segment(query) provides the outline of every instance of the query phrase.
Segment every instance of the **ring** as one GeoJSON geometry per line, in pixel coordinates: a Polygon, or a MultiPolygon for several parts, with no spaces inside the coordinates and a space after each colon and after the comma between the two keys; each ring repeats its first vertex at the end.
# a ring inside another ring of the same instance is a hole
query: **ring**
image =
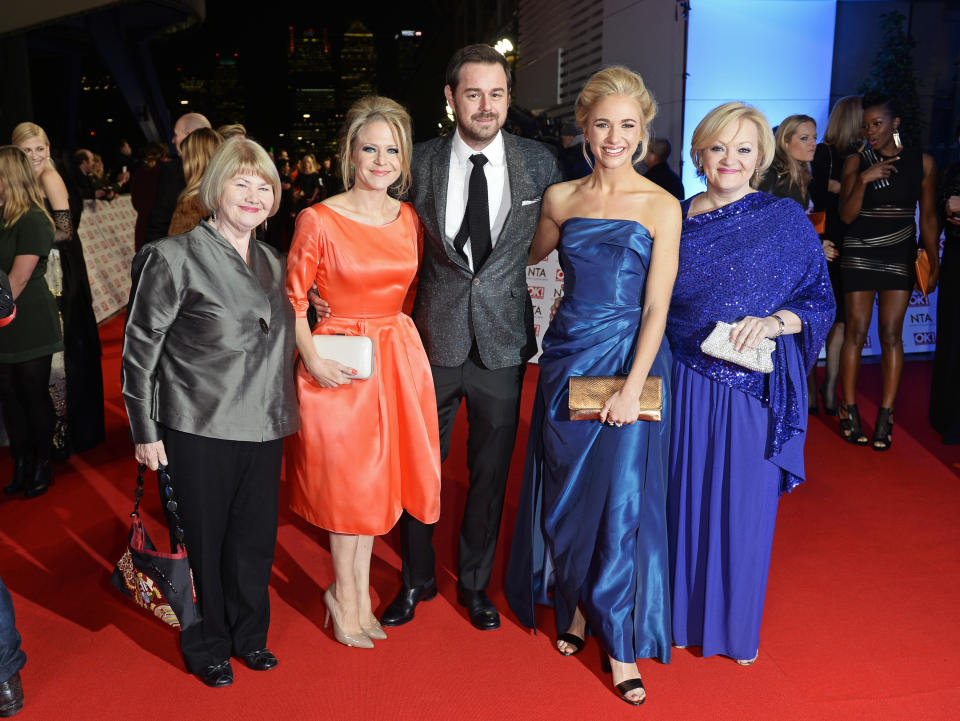
{"type": "Polygon", "coordinates": [[[607,421],[607,425],[610,426],[614,426],[615,424],[615,423],[611,421],[607,421]]]}
{"type": "Polygon", "coordinates": [[[618,422],[615,424],[617,427],[621,427],[622,425],[622,423],[618,422]]]}

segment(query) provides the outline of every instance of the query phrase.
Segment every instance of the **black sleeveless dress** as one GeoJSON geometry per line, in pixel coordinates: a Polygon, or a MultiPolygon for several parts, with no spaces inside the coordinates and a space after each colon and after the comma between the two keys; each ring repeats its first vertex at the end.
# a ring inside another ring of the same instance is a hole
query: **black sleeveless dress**
{"type": "MultiPolygon", "coordinates": [[[[921,194],[922,176],[922,152],[911,148],[903,148],[895,165],[898,172],[892,173],[889,178],[870,182],[865,190],[861,212],[847,228],[843,241],[843,253],[841,259],[843,292],[893,290],[912,290],[915,283],[915,263],[917,246],[916,209],[921,194]]],[[[881,156],[870,148],[859,153],[859,173],[882,160],[881,156]]]]}

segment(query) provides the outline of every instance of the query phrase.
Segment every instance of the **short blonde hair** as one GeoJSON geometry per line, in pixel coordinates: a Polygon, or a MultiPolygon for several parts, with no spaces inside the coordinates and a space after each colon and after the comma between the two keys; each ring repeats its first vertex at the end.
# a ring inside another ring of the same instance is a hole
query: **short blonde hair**
{"type": "MultiPolygon", "coordinates": [[[[42,127],[34,123],[28,121],[19,123],[12,131],[11,140],[12,145],[20,146],[32,138],[39,137],[47,147],[49,154],[50,148],[50,142],[48,137],[42,127]]],[[[55,168],[52,157],[48,157],[47,164],[50,168],[55,168]]]]}
{"type": "Polygon", "coordinates": [[[224,139],[228,139],[232,137],[239,136],[246,137],[247,131],[244,125],[237,123],[233,124],[227,124],[219,126],[216,130],[224,139]]]}
{"type": "Polygon", "coordinates": [[[305,154],[302,159],[302,172],[306,174],[314,174],[319,172],[319,166],[314,154],[305,154]]]}
{"type": "Polygon", "coordinates": [[[239,136],[224,141],[212,156],[201,181],[198,193],[198,201],[206,208],[214,212],[218,207],[224,188],[229,180],[242,173],[247,173],[259,176],[271,184],[274,195],[273,205],[267,216],[272,216],[277,212],[281,199],[281,191],[279,175],[273,162],[265,150],[256,142],[239,136]]]}
{"type": "Polygon", "coordinates": [[[823,140],[825,144],[833,146],[842,155],[846,155],[857,142],[862,139],[863,109],[861,96],[854,95],[843,97],[837,100],[830,114],[823,140]]]}
{"type": "Polygon", "coordinates": [[[634,101],[641,115],[641,151],[635,162],[640,161],[648,148],[644,146],[652,136],[650,125],[657,112],[657,104],[645,85],[641,76],[623,66],[612,66],[599,71],[592,76],[581,91],[575,103],[575,124],[583,131],[586,126],[590,112],[597,102],[607,97],[617,95],[624,96],[634,101]]]}
{"type": "Polygon", "coordinates": [[[775,151],[775,140],[768,121],[764,115],[754,107],[741,102],[734,101],[720,105],[709,112],[698,124],[692,136],[690,154],[696,168],[697,176],[703,177],[703,168],[700,156],[730,125],[746,120],[753,122],[758,132],[758,172],[751,177],[750,184],[753,189],[757,187],[763,174],[773,162],[775,151]]]}
{"type": "Polygon", "coordinates": [[[186,136],[181,143],[180,151],[184,176],[186,185],[179,197],[181,199],[197,194],[205,171],[215,151],[223,142],[223,138],[220,133],[209,128],[199,128],[186,136]]]}
{"type": "Polygon", "coordinates": [[[394,100],[382,96],[370,95],[361,98],[355,102],[347,112],[340,140],[340,153],[341,175],[346,189],[350,189],[355,181],[352,159],[355,143],[360,130],[368,123],[382,121],[390,127],[396,140],[399,151],[400,167],[400,177],[394,187],[400,196],[409,189],[411,182],[411,159],[412,149],[410,116],[404,108],[394,100]]]}

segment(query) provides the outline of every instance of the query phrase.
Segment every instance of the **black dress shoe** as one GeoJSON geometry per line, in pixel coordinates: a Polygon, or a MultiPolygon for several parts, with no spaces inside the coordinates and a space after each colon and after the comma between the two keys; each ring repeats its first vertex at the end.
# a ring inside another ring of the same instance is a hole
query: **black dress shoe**
{"type": "Polygon", "coordinates": [[[48,459],[41,461],[37,461],[32,478],[25,491],[24,497],[28,499],[37,497],[46,493],[49,487],[53,483],[52,474],[52,462],[48,459]]]}
{"type": "Polygon", "coordinates": [[[28,463],[22,458],[17,457],[14,461],[14,473],[10,482],[4,489],[4,493],[8,495],[12,495],[21,493],[25,490],[28,479],[32,477],[33,467],[32,463],[28,463]]]}
{"type": "Polygon", "coordinates": [[[10,678],[0,684],[0,717],[6,718],[14,715],[20,711],[23,707],[24,697],[19,672],[15,672],[10,678]]]}
{"type": "Polygon", "coordinates": [[[234,679],[233,674],[233,670],[229,660],[225,660],[219,664],[208,666],[196,674],[204,684],[210,687],[222,687],[231,685],[234,679]]]}
{"type": "Polygon", "coordinates": [[[436,580],[432,578],[428,581],[415,587],[404,587],[386,609],[381,617],[381,625],[386,626],[397,626],[405,624],[413,619],[416,605],[421,601],[427,601],[437,596],[437,587],[436,580]]]}
{"type": "Polygon", "coordinates": [[[458,589],[457,598],[459,604],[467,608],[472,625],[476,628],[482,630],[490,630],[499,628],[500,624],[499,613],[483,589],[478,591],[463,589],[458,589]]]}
{"type": "Polygon", "coordinates": [[[265,648],[259,650],[244,654],[241,657],[249,669],[260,671],[265,671],[271,669],[278,665],[278,660],[274,654],[265,648]]]}

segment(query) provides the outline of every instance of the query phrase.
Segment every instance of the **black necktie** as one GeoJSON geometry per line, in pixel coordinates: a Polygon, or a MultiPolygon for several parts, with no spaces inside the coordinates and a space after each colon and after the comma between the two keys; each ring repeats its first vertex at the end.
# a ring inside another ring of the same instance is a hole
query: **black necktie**
{"type": "Polygon", "coordinates": [[[484,154],[480,153],[469,157],[474,166],[469,179],[467,204],[463,222],[453,243],[459,254],[465,258],[464,246],[469,236],[471,243],[474,273],[478,272],[491,252],[491,242],[487,183],[483,166],[488,160],[484,154]]]}

